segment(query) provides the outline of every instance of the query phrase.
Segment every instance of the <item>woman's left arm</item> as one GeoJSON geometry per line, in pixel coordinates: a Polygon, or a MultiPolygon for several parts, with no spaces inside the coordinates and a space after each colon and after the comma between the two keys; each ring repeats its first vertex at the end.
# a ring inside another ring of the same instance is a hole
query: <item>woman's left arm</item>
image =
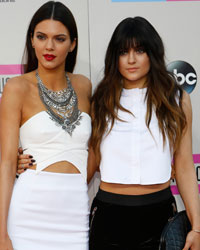
{"type": "Polygon", "coordinates": [[[200,202],[198,189],[198,185],[193,161],[192,152],[192,110],[190,98],[188,94],[184,91],[182,104],[185,115],[186,115],[187,123],[186,127],[183,133],[181,141],[179,147],[175,153],[174,157],[175,171],[175,175],[176,181],[178,188],[186,209],[187,213],[192,226],[192,230],[187,237],[185,246],[183,250],[200,250],[200,202]],[[194,232],[198,230],[199,232],[194,232]]]}

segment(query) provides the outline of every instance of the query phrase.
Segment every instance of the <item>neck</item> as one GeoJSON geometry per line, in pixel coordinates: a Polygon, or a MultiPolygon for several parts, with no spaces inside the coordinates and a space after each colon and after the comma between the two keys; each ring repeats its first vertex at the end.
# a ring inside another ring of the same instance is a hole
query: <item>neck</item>
{"type": "Polygon", "coordinates": [[[126,79],[123,80],[123,88],[127,89],[142,88],[140,89],[147,87],[147,81],[146,77],[138,80],[134,81],[133,81],[126,79]]]}
{"type": "Polygon", "coordinates": [[[51,70],[40,68],[39,66],[38,71],[38,73],[40,78],[45,86],[49,89],[55,91],[57,91],[66,88],[67,86],[66,74],[64,70],[55,70],[49,69],[51,70]]]}

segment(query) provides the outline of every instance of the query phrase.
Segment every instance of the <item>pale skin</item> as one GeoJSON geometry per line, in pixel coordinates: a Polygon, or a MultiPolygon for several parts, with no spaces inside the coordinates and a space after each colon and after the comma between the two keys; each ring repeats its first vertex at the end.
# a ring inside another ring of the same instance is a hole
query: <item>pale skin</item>
{"type": "MultiPolygon", "coordinates": [[[[189,218],[193,229],[200,230],[200,206],[197,182],[192,156],[192,110],[190,98],[188,94],[184,91],[183,98],[183,109],[185,113],[187,121],[187,125],[185,129],[179,146],[174,155],[174,162],[175,178],[189,218]]],[[[133,88],[141,88],[146,87],[146,80],[150,65],[148,55],[140,49],[136,50],[132,49],[122,53],[119,59],[119,70],[123,78],[124,88],[130,89],[133,88]]],[[[137,195],[146,194],[158,191],[168,187],[170,184],[170,180],[167,182],[162,184],[150,185],[128,185],[100,182],[100,188],[103,190],[114,193],[123,194],[128,194],[137,195]]],[[[187,235],[186,243],[183,250],[200,250],[200,233],[192,231],[187,235]]],[[[98,171],[98,167],[95,160],[94,150],[90,149],[88,160],[88,183],[96,171],[98,171]]],[[[20,155],[18,163],[18,172],[20,173],[24,171],[21,164],[25,164],[23,167],[27,167],[31,162],[28,155],[20,155]]]]}
{"type": "MultiPolygon", "coordinates": [[[[5,86],[1,102],[0,111],[0,130],[1,152],[0,177],[0,250],[13,250],[12,244],[7,232],[7,222],[8,210],[12,193],[16,172],[18,141],[19,143],[19,128],[29,119],[36,114],[46,109],[38,96],[37,80],[35,76],[35,71],[34,71],[9,80],[5,86]]],[[[35,50],[38,61],[38,70],[40,77],[47,88],[55,91],[66,88],[67,84],[65,74],[65,61],[67,54],[74,50],[77,40],[71,41],[68,29],[60,22],[52,20],[46,20],[41,22],[36,26],[32,40],[32,44],[35,50]],[[45,59],[44,54],[51,54],[55,56],[54,60],[49,61],[45,59]]],[[[89,114],[90,110],[91,84],[85,76],[68,73],[70,80],[78,98],[78,107],[80,110],[89,114]]],[[[79,173],[76,167],[67,161],[59,162],[47,167],[44,171],[50,171],[62,173],[79,173]]],[[[33,170],[36,166],[32,166],[33,170]]]]}

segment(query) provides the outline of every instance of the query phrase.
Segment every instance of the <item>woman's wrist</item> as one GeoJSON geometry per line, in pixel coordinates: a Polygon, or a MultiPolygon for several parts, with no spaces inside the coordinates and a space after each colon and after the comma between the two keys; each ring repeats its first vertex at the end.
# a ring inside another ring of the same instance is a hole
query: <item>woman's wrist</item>
{"type": "Polygon", "coordinates": [[[195,232],[200,234],[200,230],[198,229],[193,228],[191,231],[195,232]]]}

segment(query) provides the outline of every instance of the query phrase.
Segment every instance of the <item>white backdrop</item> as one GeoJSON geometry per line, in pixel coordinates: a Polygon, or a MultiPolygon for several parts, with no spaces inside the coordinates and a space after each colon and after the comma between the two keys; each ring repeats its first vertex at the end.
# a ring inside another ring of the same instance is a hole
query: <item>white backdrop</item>
{"type": "MultiPolygon", "coordinates": [[[[163,39],[166,50],[166,63],[180,60],[185,61],[192,65],[197,74],[197,79],[200,79],[199,54],[200,34],[199,30],[200,16],[200,1],[171,1],[165,2],[145,0],[136,2],[129,0],[129,2],[123,1],[116,2],[109,0],[60,0],[68,6],[74,15],[77,23],[79,35],[79,46],[77,62],[75,72],[83,74],[91,78],[94,88],[102,76],[105,51],[109,40],[114,29],[121,20],[129,16],[133,17],[138,15],[147,18],[157,30],[163,39]]],[[[28,25],[33,14],[46,0],[0,0],[0,30],[1,34],[0,45],[0,92],[2,90],[7,78],[20,74],[20,66],[25,40],[25,36],[28,25]]],[[[199,95],[200,87],[197,80],[196,86],[191,95],[193,110],[193,151],[197,169],[200,169],[200,134],[199,130],[200,124],[200,113],[199,115],[200,100],[199,95]]],[[[89,193],[91,200],[98,188],[99,180],[97,173],[89,187],[89,193]]],[[[177,198],[179,209],[183,208],[181,201],[176,188],[175,183],[172,183],[172,189],[177,198]]],[[[197,176],[200,180],[200,170],[197,176]]]]}

